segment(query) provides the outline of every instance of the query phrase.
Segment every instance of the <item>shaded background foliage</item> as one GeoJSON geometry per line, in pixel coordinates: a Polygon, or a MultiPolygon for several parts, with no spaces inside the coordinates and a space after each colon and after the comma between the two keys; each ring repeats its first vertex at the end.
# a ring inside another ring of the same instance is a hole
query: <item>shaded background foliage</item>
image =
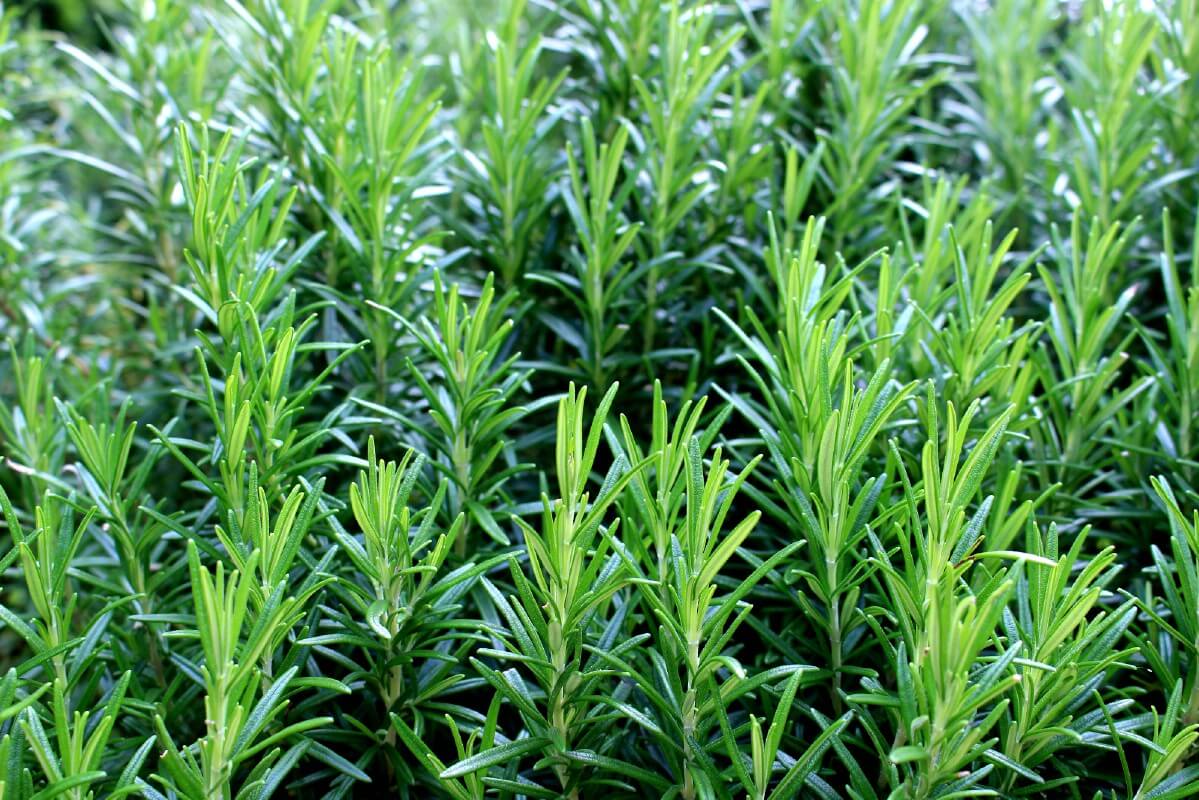
{"type": "Polygon", "coordinates": [[[1199,788],[1199,533],[1199,284],[1194,267],[1199,240],[1199,7],[1191,0],[1155,3],[557,0],[475,2],[63,0],[0,9],[0,333],[10,344],[0,359],[0,567],[0,796],[319,797],[375,792],[417,797],[1189,797],[1199,788]]]}

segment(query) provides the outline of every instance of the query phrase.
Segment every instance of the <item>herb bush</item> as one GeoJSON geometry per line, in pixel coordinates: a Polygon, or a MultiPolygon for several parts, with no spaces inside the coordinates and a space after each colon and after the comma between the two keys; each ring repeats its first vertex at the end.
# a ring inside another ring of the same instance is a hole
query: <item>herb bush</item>
{"type": "Polygon", "coordinates": [[[270,796],[448,798],[1186,798],[1199,794],[1199,12],[1196,1],[902,0],[411,0],[114,0],[8,6],[0,23],[0,641],[0,798],[264,799],[270,796]]]}

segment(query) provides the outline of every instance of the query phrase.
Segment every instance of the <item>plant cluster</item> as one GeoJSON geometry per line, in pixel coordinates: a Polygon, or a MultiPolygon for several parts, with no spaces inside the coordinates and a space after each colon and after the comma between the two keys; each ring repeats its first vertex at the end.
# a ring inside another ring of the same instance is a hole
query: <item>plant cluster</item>
{"type": "Polygon", "coordinates": [[[1195,0],[813,0],[107,0],[103,3],[16,2],[0,14],[0,800],[265,800],[269,797],[628,798],[925,800],[968,797],[1181,800],[1199,794],[1199,5],[1195,0]]]}

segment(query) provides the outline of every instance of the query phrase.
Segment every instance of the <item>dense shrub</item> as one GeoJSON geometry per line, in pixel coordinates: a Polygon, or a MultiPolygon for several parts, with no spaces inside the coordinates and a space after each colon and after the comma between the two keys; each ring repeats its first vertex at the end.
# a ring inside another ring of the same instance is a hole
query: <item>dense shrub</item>
{"type": "Polygon", "coordinates": [[[801,0],[114,0],[0,8],[0,392],[0,798],[494,797],[499,798],[1186,798],[1199,794],[1199,12],[1196,1],[801,0]]]}

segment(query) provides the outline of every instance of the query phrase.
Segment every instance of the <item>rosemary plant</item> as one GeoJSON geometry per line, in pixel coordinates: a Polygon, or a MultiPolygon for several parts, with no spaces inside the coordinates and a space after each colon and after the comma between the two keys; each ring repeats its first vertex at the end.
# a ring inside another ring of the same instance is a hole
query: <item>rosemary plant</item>
{"type": "Polygon", "coordinates": [[[963,797],[1182,800],[1199,795],[1199,60],[1196,0],[821,0],[0,0],[0,800],[351,798],[773,800],[931,800],[963,797]]]}

